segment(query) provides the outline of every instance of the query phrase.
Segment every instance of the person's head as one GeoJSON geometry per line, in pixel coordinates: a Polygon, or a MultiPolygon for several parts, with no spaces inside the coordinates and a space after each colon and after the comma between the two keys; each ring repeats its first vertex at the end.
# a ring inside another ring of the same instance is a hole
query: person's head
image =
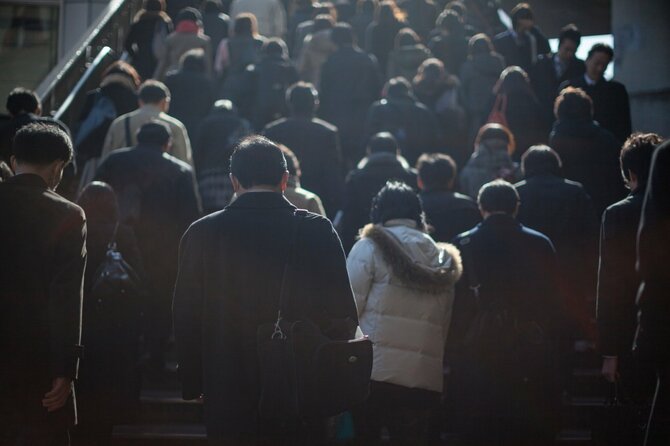
{"type": "Polygon", "coordinates": [[[180,61],[180,65],[182,70],[186,72],[190,72],[194,73],[205,74],[207,67],[204,51],[199,48],[195,49],[192,49],[186,52],[181,56],[180,61]]]}
{"type": "Polygon", "coordinates": [[[171,141],[171,130],[167,125],[160,121],[156,120],[149,121],[141,126],[137,133],[137,139],[138,145],[160,148],[163,152],[169,149],[171,141]]]}
{"type": "Polygon", "coordinates": [[[348,23],[338,22],[334,27],[331,32],[331,40],[335,46],[339,48],[346,47],[350,47],[354,45],[354,33],[352,27],[348,23]]]}
{"type": "Polygon", "coordinates": [[[404,183],[395,181],[389,181],[378,193],[373,199],[370,217],[371,223],[382,225],[387,222],[392,220],[401,219],[415,221],[417,229],[424,231],[426,230],[425,216],[420,199],[411,187],[404,183]]]}
{"type": "Polygon", "coordinates": [[[71,139],[64,131],[54,124],[33,123],[23,127],[17,131],[13,141],[13,154],[11,158],[12,167],[15,173],[32,173],[41,176],[51,190],[55,190],[62,179],[63,168],[73,159],[73,149],[71,139]]]}
{"type": "Polygon", "coordinates": [[[445,6],[443,10],[450,10],[456,12],[463,20],[467,15],[467,8],[464,3],[464,2],[456,0],[448,2],[445,6]]]}
{"type": "Polygon", "coordinates": [[[286,160],[280,148],[273,142],[261,136],[250,136],[241,140],[236,146],[230,160],[230,176],[235,192],[239,195],[252,190],[265,190],[277,192],[283,192],[286,188],[289,176],[286,160]]]}
{"type": "Polygon", "coordinates": [[[237,116],[238,112],[233,102],[228,99],[219,99],[213,104],[212,108],[212,112],[226,115],[237,116]]]}
{"type": "Polygon", "coordinates": [[[384,86],[382,92],[382,97],[389,99],[400,99],[407,98],[412,96],[412,87],[408,80],[403,77],[398,76],[390,79],[384,86]]]}
{"type": "Polygon", "coordinates": [[[515,140],[511,131],[504,126],[496,123],[488,123],[480,128],[475,139],[475,146],[476,150],[483,145],[494,150],[502,150],[511,155],[515,149],[515,140]]]}
{"type": "Polygon", "coordinates": [[[313,17],[320,15],[329,15],[336,23],[338,16],[337,7],[331,2],[321,2],[314,4],[313,13],[313,17]]]}
{"type": "Polygon", "coordinates": [[[394,42],[395,49],[402,47],[414,46],[420,43],[420,39],[418,35],[410,28],[402,28],[396,35],[394,42]]]}
{"type": "Polygon", "coordinates": [[[319,99],[317,90],[311,83],[299,82],[289,87],[286,93],[287,104],[292,115],[297,116],[309,117],[313,116],[317,109],[319,104],[319,99]]]}
{"type": "Polygon", "coordinates": [[[175,20],[175,24],[178,24],[183,21],[188,21],[193,22],[202,28],[202,16],[199,10],[195,8],[191,7],[186,7],[180,11],[177,15],[175,20]]]}
{"type": "Polygon", "coordinates": [[[240,13],[235,19],[233,27],[233,36],[245,36],[249,37],[256,36],[258,32],[257,20],[254,14],[250,13],[240,13]]]}
{"type": "Polygon", "coordinates": [[[525,70],[518,66],[509,66],[503,70],[494,88],[494,93],[515,94],[533,94],[528,75],[525,70]]]}
{"type": "Polygon", "coordinates": [[[376,11],[375,17],[375,21],[380,24],[389,25],[400,21],[404,21],[405,17],[404,13],[397,5],[395,1],[389,0],[383,0],[380,4],[376,11]]]}
{"type": "Polygon", "coordinates": [[[634,191],[640,188],[645,188],[649,175],[654,150],[657,145],[663,142],[663,138],[654,133],[633,133],[625,142],[620,153],[620,163],[622,175],[627,186],[630,190],[634,191]]]}
{"type": "Polygon", "coordinates": [[[98,181],[94,181],[85,186],[78,198],[77,203],[84,211],[88,225],[105,224],[117,224],[119,217],[119,209],[116,195],[111,186],[106,183],[98,181]]]}
{"type": "Polygon", "coordinates": [[[586,72],[590,79],[597,81],[602,79],[609,64],[614,59],[614,52],[611,46],[603,43],[595,43],[589,51],[585,62],[586,72]]]}
{"type": "Polygon", "coordinates": [[[269,38],[263,45],[262,49],[262,53],[265,57],[280,58],[288,58],[288,49],[286,45],[282,39],[278,38],[269,38]]]}
{"type": "Polygon", "coordinates": [[[506,214],[515,217],[518,211],[520,200],[518,193],[515,187],[507,181],[501,180],[496,180],[485,184],[480,188],[477,199],[480,211],[484,219],[496,214],[506,214]]]}
{"type": "Polygon", "coordinates": [[[165,11],[165,0],[144,0],[143,3],[142,9],[149,12],[155,13],[159,13],[163,11],[165,11]]]}
{"type": "Polygon", "coordinates": [[[140,87],[138,97],[139,95],[139,103],[140,107],[147,105],[153,106],[159,108],[162,112],[167,112],[169,108],[170,98],[170,93],[168,88],[162,82],[154,80],[146,80],[140,87]]]}
{"type": "Polygon", "coordinates": [[[356,13],[359,15],[373,16],[378,5],[378,0],[358,0],[356,4],[356,13]]]}
{"type": "Polygon", "coordinates": [[[560,172],[562,164],[560,157],[553,149],[546,145],[533,145],[523,155],[521,159],[521,165],[525,178],[530,178],[537,175],[551,175],[560,176],[560,172]]]}
{"type": "Polygon", "coordinates": [[[438,153],[422,154],[417,161],[418,181],[419,188],[426,191],[439,190],[452,190],[456,176],[457,170],[457,166],[454,160],[449,155],[438,153]]]}
{"type": "Polygon", "coordinates": [[[331,15],[327,14],[320,14],[315,17],[313,22],[313,26],[312,33],[315,34],[318,32],[326,30],[330,30],[334,27],[336,22],[331,15]]]}
{"type": "Polygon", "coordinates": [[[278,144],[278,145],[285,157],[287,165],[287,170],[291,178],[297,181],[301,176],[301,172],[299,160],[292,150],[291,150],[286,146],[282,144],[278,144]]]}
{"type": "Polygon", "coordinates": [[[126,62],[118,60],[112,63],[108,68],[103,71],[102,78],[102,83],[113,82],[117,81],[133,86],[134,90],[137,90],[141,82],[139,75],[133,66],[126,62]]]}
{"type": "Polygon", "coordinates": [[[568,24],[561,29],[559,35],[559,44],[557,53],[560,60],[566,63],[570,62],[575,56],[577,50],[581,42],[581,33],[575,24],[568,24]]]}
{"type": "Polygon", "coordinates": [[[438,28],[443,32],[448,35],[454,35],[461,36],[464,32],[464,27],[461,16],[456,12],[452,10],[444,10],[438,17],[436,21],[437,28],[438,28]]]}
{"type": "Polygon", "coordinates": [[[468,45],[468,51],[470,56],[473,57],[480,54],[491,54],[494,50],[493,45],[490,38],[484,33],[479,33],[470,38],[468,45]]]}
{"type": "Polygon", "coordinates": [[[28,113],[39,115],[41,114],[41,102],[36,93],[31,90],[21,87],[17,87],[12,90],[7,97],[6,108],[11,116],[16,116],[28,113]]]}
{"type": "Polygon", "coordinates": [[[528,3],[519,3],[512,9],[511,14],[512,25],[514,30],[518,33],[526,32],[532,29],[534,25],[534,16],[531,8],[528,3]]]}
{"type": "Polygon", "coordinates": [[[218,14],[223,12],[223,6],[220,0],[206,0],[202,3],[201,10],[206,14],[218,14]]]}
{"type": "Polygon", "coordinates": [[[571,87],[567,87],[560,92],[554,103],[554,115],[558,121],[591,121],[593,118],[593,104],[592,100],[585,91],[579,88],[571,87]]]}
{"type": "Polygon", "coordinates": [[[438,58],[430,58],[421,63],[417,71],[417,74],[414,79],[414,83],[415,85],[421,82],[424,82],[430,85],[436,85],[445,80],[446,76],[446,73],[444,65],[438,58]]]}
{"type": "Polygon", "coordinates": [[[399,148],[397,142],[395,138],[391,133],[387,132],[379,132],[371,137],[368,143],[367,148],[367,153],[371,155],[371,154],[382,153],[387,153],[395,155],[399,155],[399,148]]]}

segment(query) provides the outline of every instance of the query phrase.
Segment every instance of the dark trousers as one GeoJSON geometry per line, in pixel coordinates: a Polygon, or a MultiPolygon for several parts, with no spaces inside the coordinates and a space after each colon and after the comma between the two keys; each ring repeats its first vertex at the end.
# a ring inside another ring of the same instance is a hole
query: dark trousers
{"type": "Polygon", "coordinates": [[[28,424],[23,425],[10,427],[8,431],[0,432],[0,446],[68,446],[71,444],[68,429],[47,424],[28,424]]]}
{"type": "Polygon", "coordinates": [[[670,442],[670,366],[667,362],[657,366],[657,382],[645,439],[645,446],[667,446],[670,442]]]}

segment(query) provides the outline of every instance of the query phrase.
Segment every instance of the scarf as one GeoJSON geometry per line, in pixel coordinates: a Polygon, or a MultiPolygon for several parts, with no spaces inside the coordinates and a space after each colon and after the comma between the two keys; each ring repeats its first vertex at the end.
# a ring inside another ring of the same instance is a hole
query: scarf
{"type": "Polygon", "coordinates": [[[176,28],[176,32],[181,33],[199,34],[200,28],[195,21],[187,20],[182,20],[177,24],[176,28]]]}

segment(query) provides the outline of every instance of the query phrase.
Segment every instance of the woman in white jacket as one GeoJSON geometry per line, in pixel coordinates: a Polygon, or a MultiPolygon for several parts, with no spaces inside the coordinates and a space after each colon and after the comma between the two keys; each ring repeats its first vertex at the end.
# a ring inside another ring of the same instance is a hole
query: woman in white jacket
{"type": "Polygon", "coordinates": [[[393,439],[418,444],[427,439],[427,428],[430,412],[439,402],[443,386],[443,352],[451,318],[455,284],[462,274],[460,254],[453,245],[435,243],[426,232],[425,222],[420,200],[410,187],[402,183],[388,183],[373,200],[371,223],[363,229],[347,260],[347,266],[356,301],[361,329],[373,342],[374,359],[373,363],[371,393],[369,401],[356,417],[357,434],[361,436],[365,444],[373,444],[379,440],[380,429],[385,426],[389,431],[393,439]]]}

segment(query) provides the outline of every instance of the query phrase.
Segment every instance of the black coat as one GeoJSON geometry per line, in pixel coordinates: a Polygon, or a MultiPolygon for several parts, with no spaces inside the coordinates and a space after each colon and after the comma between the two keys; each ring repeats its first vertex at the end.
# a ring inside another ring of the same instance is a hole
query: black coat
{"type": "Polygon", "coordinates": [[[290,60],[276,56],[266,56],[250,71],[254,99],[253,104],[252,114],[248,116],[257,131],[261,131],[266,124],[288,115],[288,108],[286,102],[286,90],[292,85],[299,80],[298,72],[290,60]]]}
{"type": "Polygon", "coordinates": [[[300,182],[304,188],[318,195],[321,199],[328,216],[332,218],[341,206],[342,194],[344,182],[342,159],[338,129],[326,122],[315,118],[291,117],[293,118],[281,119],[270,124],[262,131],[266,136],[274,141],[284,144],[294,152],[299,161],[302,174],[300,182]]]}
{"type": "Polygon", "coordinates": [[[215,12],[203,13],[203,22],[204,34],[209,37],[212,50],[213,59],[217,53],[218,48],[221,41],[229,36],[230,18],[229,16],[223,13],[215,12]]]}
{"type": "Polygon", "coordinates": [[[326,121],[336,126],[340,132],[343,155],[349,165],[353,165],[362,157],[365,144],[363,137],[365,117],[369,107],[379,96],[381,92],[381,80],[375,58],[354,47],[343,47],[334,52],[323,65],[321,73],[320,92],[320,106],[319,115],[326,121]]]}
{"type": "Polygon", "coordinates": [[[163,18],[157,14],[145,14],[142,18],[131,25],[129,32],[124,43],[124,48],[130,56],[131,62],[133,66],[143,80],[152,78],[157,66],[158,62],[154,54],[153,42],[155,34],[158,28],[158,22],[164,22],[161,26],[165,26],[167,37],[173,30],[172,22],[165,22],[163,18]]]}
{"type": "Polygon", "coordinates": [[[402,0],[398,2],[398,6],[407,13],[408,26],[414,30],[425,42],[430,32],[434,27],[440,11],[434,2],[430,0],[402,0]]]}
{"type": "MultiPolygon", "coordinates": [[[[381,23],[374,21],[368,25],[366,30],[364,46],[365,51],[376,59],[379,65],[380,71],[385,77],[388,64],[388,58],[390,53],[393,49],[396,35],[407,24],[396,21],[389,23],[381,23]]],[[[359,42],[359,46],[363,47],[363,42],[359,42]]]]}
{"type": "Polygon", "coordinates": [[[189,225],[200,216],[200,206],[193,172],[190,166],[163,152],[157,147],[139,145],[134,148],[123,149],[115,151],[109,155],[96,172],[96,179],[108,183],[115,191],[119,201],[120,221],[130,226],[134,231],[137,238],[140,253],[145,262],[145,266],[150,312],[157,317],[154,329],[159,333],[169,331],[169,301],[177,271],[177,254],[180,237],[189,225]]]}
{"type": "MultiPolygon", "coordinates": [[[[275,322],[277,315],[280,283],[291,240],[294,207],[280,194],[269,192],[245,193],[223,210],[197,221],[185,234],[180,247],[179,274],[175,289],[173,308],[177,355],[184,399],[192,399],[205,394],[205,422],[209,436],[214,438],[244,432],[257,432],[258,376],[256,334],[259,324],[275,322]]],[[[288,294],[292,299],[283,314],[289,320],[306,318],[324,324],[331,318],[350,318],[357,322],[355,305],[346,269],[344,255],[337,235],[328,220],[312,213],[300,221],[295,272],[288,281],[288,294]]]]}
{"type": "Polygon", "coordinates": [[[194,138],[199,124],[208,114],[211,108],[215,98],[214,88],[211,80],[205,74],[187,71],[182,69],[168,74],[165,80],[165,84],[170,91],[171,95],[169,114],[183,123],[187,131],[190,138],[194,138]]]}
{"type": "Polygon", "coordinates": [[[529,36],[524,34],[521,39],[520,45],[514,35],[513,31],[509,30],[502,32],[494,37],[493,42],[496,51],[504,57],[506,66],[519,66],[529,73],[533,64],[533,58],[551,52],[548,40],[538,28],[534,26],[530,32],[535,37],[536,43],[536,48],[535,55],[533,55],[529,36]]]}
{"type": "Polygon", "coordinates": [[[550,127],[550,121],[546,120],[539,102],[535,96],[529,88],[528,92],[514,92],[507,95],[507,106],[505,113],[509,129],[515,137],[516,148],[513,154],[514,159],[518,161],[531,145],[547,143],[550,127]]]}
{"type": "Polygon", "coordinates": [[[11,157],[13,154],[13,150],[12,146],[14,137],[18,130],[29,124],[36,123],[52,124],[57,126],[69,135],[70,133],[68,127],[60,121],[49,117],[44,117],[29,113],[22,113],[13,117],[4,125],[0,131],[0,160],[5,161],[7,165],[11,165],[11,157]]]}
{"type": "Polygon", "coordinates": [[[599,123],[601,127],[611,132],[621,145],[632,132],[631,114],[628,94],[624,85],[615,81],[609,81],[602,79],[592,86],[587,84],[584,76],[580,76],[563,83],[560,88],[564,88],[570,86],[583,89],[591,98],[593,102],[593,119],[599,123]]]}
{"type": "Polygon", "coordinates": [[[561,76],[557,78],[554,62],[555,53],[549,53],[551,54],[541,55],[529,74],[536,95],[545,113],[547,122],[552,122],[554,118],[554,102],[559,92],[559,86],[567,80],[583,76],[585,69],[584,61],[575,57],[571,61],[561,76]]]}
{"type": "Polygon", "coordinates": [[[432,191],[422,191],[419,195],[421,199],[427,222],[435,230],[431,235],[435,241],[442,242],[450,242],[454,237],[475,227],[481,220],[481,215],[477,203],[467,196],[459,193],[439,190],[432,191]]]}
{"type": "Polygon", "coordinates": [[[601,215],[606,207],[625,197],[626,193],[620,170],[619,155],[621,145],[611,133],[593,122],[567,121],[556,121],[549,139],[549,145],[560,155],[562,162],[562,170],[565,178],[581,183],[592,200],[596,215],[601,215]]]}
{"type": "Polygon", "coordinates": [[[443,62],[447,73],[458,76],[462,66],[466,60],[468,55],[468,39],[463,35],[445,35],[439,34],[431,38],[427,46],[436,58],[443,62]]]}
{"type": "Polygon", "coordinates": [[[0,354],[8,360],[0,369],[0,415],[4,426],[39,423],[56,424],[64,427],[73,420],[75,414],[72,397],[64,408],[49,414],[42,406],[43,395],[52,389],[52,380],[57,377],[76,378],[78,355],[76,346],[80,343],[82,285],[86,260],[86,226],[84,213],[79,207],[49,190],[41,177],[30,174],[20,174],[0,184],[0,202],[3,212],[0,222],[0,231],[5,235],[0,253],[0,302],[2,309],[0,316],[0,354]]]}
{"type": "Polygon", "coordinates": [[[644,190],[638,189],[623,200],[608,207],[603,214],[602,218],[600,238],[600,262],[598,278],[597,315],[601,355],[616,356],[624,360],[629,357],[632,349],[637,323],[637,311],[635,303],[640,282],[640,278],[636,271],[636,249],[637,235],[644,197],[644,190]]]}
{"type": "Polygon", "coordinates": [[[341,218],[338,229],[345,251],[350,251],[361,228],[370,222],[371,201],[387,182],[391,180],[403,181],[413,188],[417,189],[417,179],[416,172],[407,165],[405,161],[400,159],[393,154],[385,153],[375,153],[362,160],[357,169],[353,170],[349,173],[345,183],[344,200],[341,218]]]}

